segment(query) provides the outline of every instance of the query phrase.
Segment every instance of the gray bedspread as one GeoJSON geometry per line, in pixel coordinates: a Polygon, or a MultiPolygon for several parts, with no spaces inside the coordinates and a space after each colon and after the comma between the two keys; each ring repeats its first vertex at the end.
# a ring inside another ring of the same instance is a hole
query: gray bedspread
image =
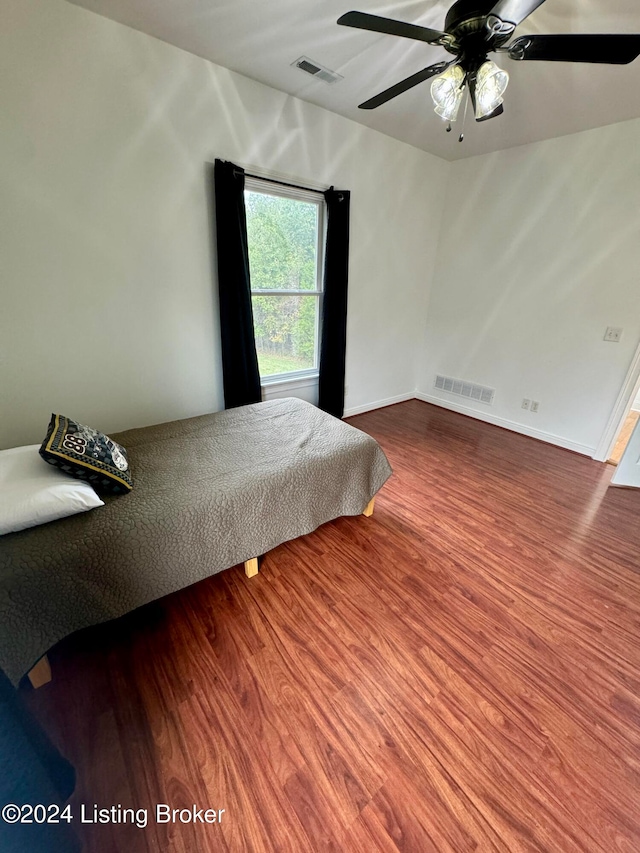
{"type": "Polygon", "coordinates": [[[107,499],[104,507],[0,538],[0,665],[15,684],[53,644],[76,630],[120,616],[144,604],[263,553],[281,543],[310,532],[334,517],[360,514],[391,473],[387,458],[373,438],[298,399],[283,399],[130,431],[111,436],[127,449],[135,483],[131,494],[107,499]]]}

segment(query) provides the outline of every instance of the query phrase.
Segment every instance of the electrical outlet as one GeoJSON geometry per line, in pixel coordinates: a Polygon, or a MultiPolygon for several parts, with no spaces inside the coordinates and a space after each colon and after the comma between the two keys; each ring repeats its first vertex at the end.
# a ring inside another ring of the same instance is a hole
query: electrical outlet
{"type": "Polygon", "coordinates": [[[528,410],[530,406],[530,400],[525,398],[522,401],[522,408],[526,410],[528,410]]]}
{"type": "Polygon", "coordinates": [[[539,402],[537,401],[531,401],[531,406],[530,408],[531,412],[537,413],[539,409],[539,402]]]}
{"type": "Polygon", "coordinates": [[[612,327],[607,327],[604,337],[604,341],[615,342],[619,342],[621,338],[623,330],[622,328],[612,327]]]}

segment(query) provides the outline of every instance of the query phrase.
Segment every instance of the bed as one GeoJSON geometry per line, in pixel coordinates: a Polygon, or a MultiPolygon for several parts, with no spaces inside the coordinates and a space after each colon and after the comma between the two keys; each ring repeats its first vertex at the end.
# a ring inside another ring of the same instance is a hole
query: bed
{"type": "Polygon", "coordinates": [[[284,542],[306,534],[335,517],[363,514],[392,471],[376,440],[301,400],[288,398],[128,431],[111,436],[127,449],[135,484],[130,494],[106,498],[104,507],[7,535],[0,538],[0,667],[16,684],[55,643],[77,630],[116,618],[136,608],[242,562],[250,576],[257,571],[257,557],[284,542]]]}

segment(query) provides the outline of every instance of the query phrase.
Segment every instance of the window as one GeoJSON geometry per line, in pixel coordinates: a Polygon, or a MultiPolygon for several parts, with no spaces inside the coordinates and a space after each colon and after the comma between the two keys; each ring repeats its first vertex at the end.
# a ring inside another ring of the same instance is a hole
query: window
{"type": "Polygon", "coordinates": [[[319,358],[319,326],[322,307],[322,264],[324,233],[324,198],[319,194],[280,187],[267,181],[247,178],[245,186],[245,202],[255,340],[261,380],[272,381],[317,373],[319,358]]]}

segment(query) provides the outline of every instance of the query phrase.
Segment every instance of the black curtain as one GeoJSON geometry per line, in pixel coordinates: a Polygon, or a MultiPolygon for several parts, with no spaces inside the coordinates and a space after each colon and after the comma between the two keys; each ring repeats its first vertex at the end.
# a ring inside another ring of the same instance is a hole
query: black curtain
{"type": "Polygon", "coordinates": [[[349,243],[350,192],[338,191],[331,188],[324,193],[327,210],[327,221],[324,278],[324,288],[319,377],[319,408],[339,418],[343,415],[344,409],[348,271],[349,243]]]}
{"type": "Polygon", "coordinates": [[[62,810],[75,785],[75,771],[69,762],[61,756],[26,707],[4,673],[0,669],[0,809],[8,809],[0,821],[0,849],[5,853],[75,853],[81,848],[73,829],[77,814],[71,824],[62,819],[58,824],[9,822],[15,819],[15,811],[12,806],[32,805],[57,806],[62,810]]]}
{"type": "Polygon", "coordinates": [[[214,169],[215,210],[217,244],[217,259],[220,313],[224,396],[226,409],[261,401],[260,378],[255,343],[250,287],[250,278],[244,191],[245,181],[244,170],[231,163],[216,159],[214,169]]]}

